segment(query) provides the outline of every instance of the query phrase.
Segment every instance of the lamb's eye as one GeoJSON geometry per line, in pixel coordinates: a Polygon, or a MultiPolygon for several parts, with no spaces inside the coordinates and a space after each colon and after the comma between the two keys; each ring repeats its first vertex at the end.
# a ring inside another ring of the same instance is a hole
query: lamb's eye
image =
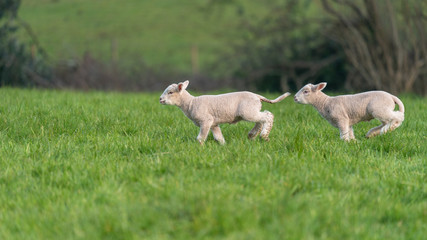
{"type": "Polygon", "coordinates": [[[308,94],[310,92],[308,90],[304,90],[303,92],[304,94],[308,94]]]}
{"type": "Polygon", "coordinates": [[[169,95],[174,93],[172,92],[168,92],[169,95]]]}

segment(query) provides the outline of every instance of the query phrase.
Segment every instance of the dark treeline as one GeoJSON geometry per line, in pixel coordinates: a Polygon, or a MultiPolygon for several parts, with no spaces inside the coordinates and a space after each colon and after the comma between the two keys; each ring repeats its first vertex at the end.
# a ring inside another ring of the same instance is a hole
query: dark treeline
{"type": "Polygon", "coordinates": [[[231,74],[253,88],[264,90],[278,89],[282,91],[299,89],[308,82],[318,82],[325,81],[329,83],[328,88],[343,91],[361,91],[379,89],[394,93],[411,92],[423,95],[427,95],[427,68],[426,64],[427,54],[427,17],[424,13],[427,5],[427,1],[404,0],[398,1],[385,0],[381,1],[373,1],[367,0],[359,1],[337,0],[305,1],[289,0],[273,9],[267,17],[256,23],[247,20],[241,24],[249,32],[243,42],[234,47],[235,51],[230,54],[224,66],[235,66],[231,74]],[[324,16],[311,16],[307,9],[313,2],[323,9],[324,16]]]}
{"type": "MultiPolygon", "coordinates": [[[[150,68],[141,60],[134,61],[134,68],[121,69],[114,61],[106,63],[96,59],[87,53],[79,59],[71,59],[47,65],[47,57],[37,40],[37,34],[32,31],[30,26],[18,17],[17,13],[21,0],[0,0],[0,84],[12,86],[30,86],[52,88],[97,89],[104,90],[139,91],[161,90],[175,79],[192,79],[192,89],[209,90],[225,88],[247,89],[261,91],[295,91],[308,82],[314,83],[324,81],[328,82],[328,89],[343,91],[361,91],[379,89],[396,94],[406,92],[427,95],[427,68],[425,62],[427,58],[427,17],[422,10],[427,8],[427,1],[409,0],[392,1],[388,0],[379,1],[361,0],[357,1],[339,0],[326,0],[312,1],[286,0],[271,7],[271,12],[263,19],[254,20],[244,14],[244,9],[235,12],[242,15],[240,29],[244,31],[241,39],[231,44],[233,51],[222,54],[219,62],[201,71],[197,75],[170,71],[164,68],[150,68]],[[21,44],[15,33],[21,27],[33,39],[30,45],[21,44]],[[316,17],[307,10],[311,4],[316,4],[324,13],[316,17]]],[[[220,8],[231,4],[239,8],[239,1],[210,1],[207,5],[207,10],[220,8]]]]}

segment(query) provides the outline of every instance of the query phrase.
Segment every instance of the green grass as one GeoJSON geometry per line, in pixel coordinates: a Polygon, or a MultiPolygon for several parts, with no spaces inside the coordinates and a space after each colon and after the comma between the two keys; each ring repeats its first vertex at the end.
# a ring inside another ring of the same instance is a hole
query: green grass
{"type": "Polygon", "coordinates": [[[290,98],[274,105],[263,105],[276,115],[270,142],[250,141],[245,137],[253,124],[243,122],[233,125],[222,125],[222,131],[228,143],[224,146],[217,144],[211,136],[202,148],[195,139],[199,129],[175,107],[159,105],[158,100],[159,94],[132,94],[89,92],[85,93],[62,91],[1,88],[0,122],[0,239],[112,239],[391,239],[422,239],[427,233],[426,137],[427,127],[426,99],[410,96],[401,96],[406,108],[405,122],[396,131],[368,140],[362,136],[378,122],[360,123],[354,128],[358,142],[346,143],[340,140],[338,131],[321,118],[312,107],[293,103],[290,98]]]}
{"type": "MultiPolygon", "coordinates": [[[[208,8],[207,1],[179,0],[160,0],[152,1],[130,0],[123,1],[115,0],[23,0],[19,12],[19,16],[31,25],[37,35],[42,46],[54,61],[72,57],[77,58],[82,56],[84,52],[89,51],[98,58],[109,61],[111,57],[111,42],[116,40],[120,64],[128,65],[136,65],[141,58],[150,66],[165,67],[176,70],[191,72],[191,52],[192,46],[197,46],[199,50],[199,62],[201,70],[219,59],[219,52],[224,52],[230,49],[230,42],[236,40],[241,32],[235,30],[240,19],[236,13],[238,8],[233,4],[208,8]]],[[[246,16],[252,16],[263,15],[271,4],[266,4],[262,1],[237,1],[244,9],[246,16]]],[[[27,34],[21,33],[24,39],[28,39],[27,34]]]]}

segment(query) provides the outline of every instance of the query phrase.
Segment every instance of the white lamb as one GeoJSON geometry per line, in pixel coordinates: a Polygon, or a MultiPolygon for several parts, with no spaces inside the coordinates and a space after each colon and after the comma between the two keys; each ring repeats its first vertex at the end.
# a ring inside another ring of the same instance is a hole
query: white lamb
{"type": "Polygon", "coordinates": [[[351,95],[346,95],[331,97],[323,93],[321,90],[324,89],[327,83],[320,83],[316,85],[308,84],[301,89],[294,97],[295,102],[303,104],[309,104],[315,107],[323,118],[329,121],[333,126],[339,128],[341,140],[349,141],[355,139],[353,125],[362,121],[369,121],[375,118],[381,121],[381,125],[371,129],[366,135],[367,138],[373,137],[379,134],[383,134],[393,130],[400,126],[404,119],[404,105],[398,98],[384,91],[372,91],[351,95]],[[399,111],[394,111],[396,103],[399,107],[399,111]]]}
{"type": "Polygon", "coordinates": [[[261,102],[277,103],[291,94],[287,92],[274,100],[270,100],[260,95],[249,92],[236,92],[218,95],[204,95],[195,97],[186,91],[189,81],[187,81],[168,86],[160,97],[160,103],[167,105],[175,105],[179,107],[187,117],[193,121],[195,125],[200,127],[200,131],[197,138],[200,144],[203,144],[207,137],[210,130],[212,131],[215,140],[222,144],[226,144],[220,129],[219,124],[228,123],[235,123],[244,120],[256,123],[254,127],[249,133],[248,138],[253,140],[260,132],[260,137],[268,141],[268,137],[273,125],[273,121],[274,117],[272,113],[268,111],[260,112],[262,106],[261,102]]]}

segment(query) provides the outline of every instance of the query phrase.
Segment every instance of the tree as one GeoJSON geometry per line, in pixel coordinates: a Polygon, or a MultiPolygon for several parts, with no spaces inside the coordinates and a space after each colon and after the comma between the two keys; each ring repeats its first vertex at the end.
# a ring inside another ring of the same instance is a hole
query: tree
{"type": "Polygon", "coordinates": [[[427,17],[424,13],[427,6],[427,1],[411,0],[401,0],[397,1],[385,0],[381,1],[363,0],[330,0],[312,1],[284,0],[282,5],[273,7],[265,19],[256,22],[252,19],[245,19],[241,28],[247,31],[247,37],[234,46],[234,52],[222,59],[230,59],[224,63],[225,69],[232,69],[235,76],[247,86],[264,90],[278,90],[285,91],[289,88],[296,90],[308,82],[327,81],[332,88],[327,89],[344,89],[352,91],[361,91],[379,89],[393,93],[410,92],[427,95],[427,17]]]}
{"type": "Polygon", "coordinates": [[[50,83],[47,77],[49,74],[49,69],[45,63],[45,56],[41,48],[38,46],[37,41],[28,24],[27,24],[18,18],[18,11],[20,4],[20,0],[0,0],[0,85],[27,86],[50,86],[50,83]],[[18,40],[16,33],[21,26],[28,32],[33,40],[33,45],[29,48],[18,40]]]}
{"type": "Polygon", "coordinates": [[[342,88],[345,77],[345,64],[343,60],[344,55],[339,45],[329,40],[326,35],[322,33],[322,20],[315,14],[321,11],[318,6],[314,9],[315,13],[306,10],[312,9],[313,2],[309,0],[287,0],[282,2],[278,2],[271,8],[270,13],[260,20],[249,18],[243,20],[240,29],[246,31],[244,37],[233,46],[234,51],[222,58],[227,60],[223,62],[225,69],[231,69],[233,76],[240,82],[245,83],[243,87],[265,91],[280,91],[297,90],[308,82],[327,81],[332,90],[342,88]]]}
{"type": "Polygon", "coordinates": [[[333,17],[330,34],[331,38],[342,46],[347,60],[352,66],[347,83],[355,89],[382,89],[393,93],[406,92],[416,92],[426,95],[427,91],[426,81],[427,73],[426,61],[427,57],[427,19],[423,12],[425,1],[402,0],[393,2],[389,0],[377,1],[366,0],[360,1],[338,0],[322,0],[322,5],[325,11],[333,17]]]}

